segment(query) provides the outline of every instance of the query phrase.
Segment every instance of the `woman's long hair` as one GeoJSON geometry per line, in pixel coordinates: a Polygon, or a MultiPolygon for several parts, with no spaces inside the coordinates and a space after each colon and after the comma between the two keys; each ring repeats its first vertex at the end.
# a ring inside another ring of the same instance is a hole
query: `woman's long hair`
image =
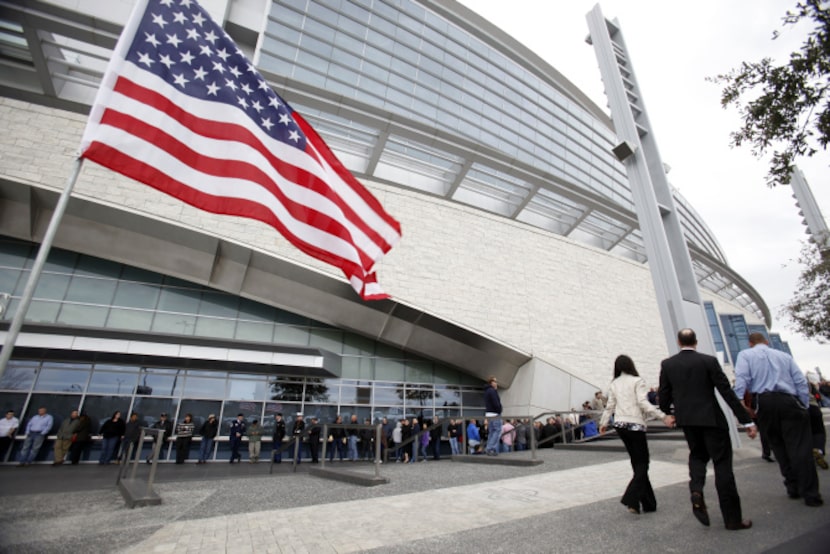
{"type": "Polygon", "coordinates": [[[616,359],[614,365],[614,379],[624,373],[634,376],[639,376],[632,359],[626,355],[619,355],[616,359]]]}

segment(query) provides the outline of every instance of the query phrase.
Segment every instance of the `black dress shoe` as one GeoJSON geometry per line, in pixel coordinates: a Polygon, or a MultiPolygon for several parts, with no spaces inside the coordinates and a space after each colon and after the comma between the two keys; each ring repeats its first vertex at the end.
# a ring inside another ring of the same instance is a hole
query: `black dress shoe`
{"type": "Polygon", "coordinates": [[[691,496],[692,507],[693,509],[693,514],[700,523],[705,526],[710,526],[710,521],[702,493],[694,492],[691,496]]]}
{"type": "Polygon", "coordinates": [[[813,498],[806,498],[805,500],[805,504],[810,507],[818,507],[823,505],[823,499],[820,497],[815,497],[813,498]]]}
{"type": "Polygon", "coordinates": [[[725,526],[727,530],[741,530],[748,529],[752,527],[752,521],[747,519],[736,523],[727,523],[725,526]]]}
{"type": "Polygon", "coordinates": [[[762,459],[770,463],[775,463],[775,460],[769,455],[764,455],[763,454],[762,459]]]}

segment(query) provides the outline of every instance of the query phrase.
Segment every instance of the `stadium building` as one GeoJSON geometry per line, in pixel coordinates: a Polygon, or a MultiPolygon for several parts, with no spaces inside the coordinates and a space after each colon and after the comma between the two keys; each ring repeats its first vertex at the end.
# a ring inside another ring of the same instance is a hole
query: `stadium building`
{"type": "MultiPolygon", "coordinates": [[[[403,238],[378,267],[379,281],[392,299],[364,303],[337,269],[304,255],[269,226],[257,221],[209,214],[89,162],[84,165],[8,366],[0,382],[0,409],[15,408],[23,421],[43,405],[59,419],[78,407],[100,422],[116,411],[138,412],[149,425],[164,411],[179,420],[188,411],[200,422],[211,412],[220,416],[223,435],[237,414],[271,423],[276,412],[314,414],[325,420],[356,413],[360,419],[409,415],[482,416],[482,386],[489,375],[498,376],[507,413],[521,415],[576,408],[610,381],[614,357],[626,352],[652,385],[667,350],[647,259],[623,165],[611,153],[617,141],[611,118],[559,72],[510,36],[454,0],[284,0],[206,0],[201,3],[245,52],[274,89],[311,123],[343,162],[402,225],[403,238]]],[[[100,79],[134,2],[82,0],[2,1],[0,11],[0,293],[0,338],[8,330],[54,207],[68,177],[100,79]]],[[[716,238],[686,199],[674,194],[715,342],[727,367],[753,330],[767,330],[771,315],[762,297],[730,267],[716,238]]],[[[215,457],[227,459],[226,445],[219,443],[215,457]]]]}

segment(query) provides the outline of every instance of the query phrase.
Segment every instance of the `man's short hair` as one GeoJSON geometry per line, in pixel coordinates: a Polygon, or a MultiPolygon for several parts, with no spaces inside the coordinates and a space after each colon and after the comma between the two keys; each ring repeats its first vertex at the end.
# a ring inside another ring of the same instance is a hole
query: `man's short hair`
{"type": "Polygon", "coordinates": [[[497,378],[494,376],[490,376],[488,379],[488,383],[498,382],[497,378]]]}
{"type": "Polygon", "coordinates": [[[767,339],[763,333],[758,332],[754,332],[749,334],[748,338],[750,345],[754,345],[766,343],[767,339]]]}
{"type": "Polygon", "coordinates": [[[680,330],[677,335],[678,343],[682,346],[694,346],[698,343],[694,330],[687,328],[680,330]]]}

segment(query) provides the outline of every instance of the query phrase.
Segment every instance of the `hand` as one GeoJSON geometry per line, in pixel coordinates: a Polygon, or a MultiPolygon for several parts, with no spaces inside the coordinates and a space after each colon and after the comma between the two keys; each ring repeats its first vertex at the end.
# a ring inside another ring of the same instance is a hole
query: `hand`
{"type": "Polygon", "coordinates": [[[607,427],[603,425],[599,428],[599,432],[600,434],[604,434],[607,428],[607,427]]]}
{"type": "Polygon", "coordinates": [[[664,424],[669,427],[672,428],[676,427],[676,421],[675,416],[671,415],[666,415],[663,419],[664,424]]]}
{"type": "Polygon", "coordinates": [[[757,426],[753,425],[754,426],[747,427],[746,430],[747,436],[751,439],[755,439],[758,434],[758,431],[757,426]]]}

